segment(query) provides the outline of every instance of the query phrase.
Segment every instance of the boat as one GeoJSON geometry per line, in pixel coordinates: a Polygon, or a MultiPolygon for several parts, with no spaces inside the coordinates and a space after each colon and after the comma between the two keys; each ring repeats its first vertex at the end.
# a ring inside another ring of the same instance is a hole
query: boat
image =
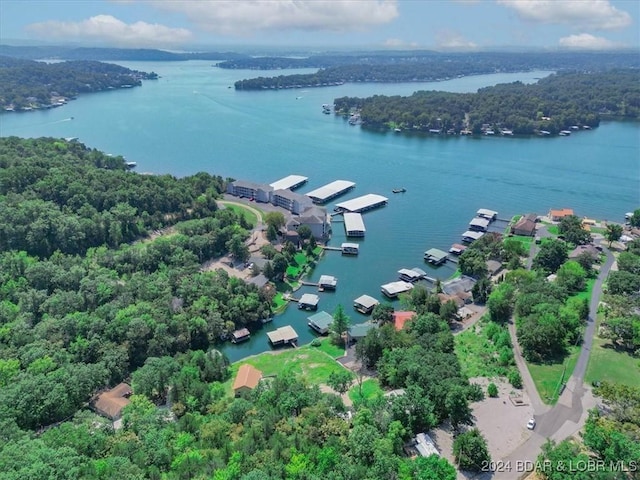
{"type": "Polygon", "coordinates": [[[395,127],[394,132],[399,133],[402,131],[400,128],[396,128],[395,127]]]}
{"type": "Polygon", "coordinates": [[[128,162],[126,162],[126,167],[130,169],[135,168],[137,165],[137,163],[132,161],[128,162]]]}
{"type": "Polygon", "coordinates": [[[393,189],[392,192],[395,193],[402,193],[406,192],[406,189],[404,188],[401,188],[397,189],[393,189]]]}

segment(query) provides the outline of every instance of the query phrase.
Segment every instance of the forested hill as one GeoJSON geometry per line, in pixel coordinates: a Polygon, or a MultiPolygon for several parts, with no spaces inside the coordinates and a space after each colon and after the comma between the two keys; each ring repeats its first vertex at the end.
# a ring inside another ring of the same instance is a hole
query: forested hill
{"type": "Polygon", "coordinates": [[[0,108],[11,111],[50,108],[62,105],[68,100],[82,93],[94,92],[112,89],[140,86],[143,79],[156,79],[158,74],[131,70],[122,66],[94,61],[72,61],[56,63],[47,63],[21,59],[0,55],[0,108]]]}
{"type": "Polygon", "coordinates": [[[141,175],[127,171],[123,157],[113,157],[89,148],[78,142],[55,139],[34,139],[0,138],[0,251],[23,250],[29,254],[45,258],[57,250],[67,254],[84,254],[88,248],[106,245],[113,247],[135,240],[151,231],[171,225],[181,220],[204,217],[215,211],[215,200],[223,189],[223,179],[203,173],[180,179],[167,175],[141,175]]]}
{"type": "Polygon", "coordinates": [[[601,118],[617,117],[640,120],[640,69],[619,69],[605,72],[582,73],[570,72],[555,74],[528,85],[519,82],[480,89],[477,93],[467,94],[427,91],[417,92],[408,97],[394,96],[376,96],[365,98],[344,97],[334,100],[336,112],[346,113],[358,110],[363,127],[377,129],[399,128],[403,130],[458,133],[467,128],[476,134],[491,132],[498,133],[508,130],[515,134],[532,134],[542,131],[557,133],[575,126],[597,127],[601,118]]]}
{"type": "Polygon", "coordinates": [[[234,88],[241,90],[251,90],[320,87],[352,82],[428,82],[445,80],[461,76],[508,72],[518,72],[534,70],[552,70],[599,71],[616,68],[640,68],[640,56],[635,52],[579,53],[569,52],[528,52],[514,53],[502,52],[444,53],[419,51],[415,52],[374,52],[346,55],[320,55],[303,58],[261,57],[230,60],[217,65],[222,68],[265,69],[305,68],[321,68],[317,72],[309,74],[296,74],[238,80],[234,88]]]}

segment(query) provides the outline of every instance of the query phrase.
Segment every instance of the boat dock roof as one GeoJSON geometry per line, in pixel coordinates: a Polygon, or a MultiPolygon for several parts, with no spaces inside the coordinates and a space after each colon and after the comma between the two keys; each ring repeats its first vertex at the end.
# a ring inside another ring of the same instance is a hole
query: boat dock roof
{"type": "Polygon", "coordinates": [[[337,284],[337,278],[333,276],[327,275],[321,275],[318,282],[319,286],[330,286],[335,288],[337,284]]]}
{"type": "Polygon", "coordinates": [[[475,217],[470,221],[469,225],[470,229],[474,229],[484,231],[486,231],[489,226],[490,222],[490,220],[486,218],[482,217],[475,217]]]}
{"type": "Polygon", "coordinates": [[[389,198],[376,194],[368,194],[343,202],[336,204],[335,209],[337,211],[355,212],[357,213],[372,209],[386,204],[389,198]]]}
{"type": "Polygon", "coordinates": [[[316,189],[306,194],[315,203],[324,203],[354,188],[356,184],[354,182],[343,180],[337,180],[335,181],[316,189]]]}
{"type": "MultiPolygon", "coordinates": [[[[405,280],[411,282],[419,280],[423,277],[423,274],[419,273],[414,269],[407,269],[403,268],[398,271],[399,276],[401,280],[405,280]]],[[[425,271],[424,275],[426,275],[425,271]]]]}
{"type": "Polygon", "coordinates": [[[311,316],[307,317],[308,323],[313,329],[321,333],[326,333],[334,320],[332,316],[328,312],[322,311],[311,316]]]}
{"type": "Polygon", "coordinates": [[[486,209],[480,208],[476,213],[477,216],[491,220],[497,218],[498,212],[486,209]]]}
{"type": "Polygon", "coordinates": [[[382,285],[381,288],[382,293],[390,297],[394,297],[400,294],[408,291],[413,288],[413,284],[403,281],[395,281],[397,282],[392,282],[382,285]]]}
{"type": "Polygon", "coordinates": [[[361,213],[345,212],[343,215],[345,230],[347,236],[364,237],[366,232],[366,230],[361,213]]]}
{"type": "Polygon", "coordinates": [[[297,341],[298,336],[292,326],[288,325],[279,328],[273,331],[267,332],[268,337],[270,342],[274,345],[289,343],[297,341]]]}
{"type": "Polygon", "coordinates": [[[462,234],[462,237],[463,241],[474,241],[480,239],[484,234],[484,232],[471,231],[469,230],[462,234]]]}
{"type": "Polygon", "coordinates": [[[460,254],[466,250],[468,248],[465,246],[457,243],[453,243],[449,250],[450,253],[459,254],[460,254]]]}
{"type": "Polygon", "coordinates": [[[361,306],[365,308],[372,308],[380,303],[378,300],[368,295],[362,295],[354,300],[354,304],[357,305],[361,306]]]}
{"type": "Polygon", "coordinates": [[[305,293],[301,297],[298,304],[302,305],[317,306],[319,302],[319,297],[318,295],[305,293]]]}
{"type": "Polygon", "coordinates": [[[441,262],[446,259],[449,255],[448,253],[443,251],[436,248],[431,248],[425,252],[424,251],[424,256],[425,260],[432,262],[441,262]]]}
{"type": "Polygon", "coordinates": [[[242,329],[237,330],[232,333],[232,337],[237,340],[238,339],[246,337],[250,335],[250,331],[246,328],[242,328],[242,329]]]}
{"type": "Polygon", "coordinates": [[[289,175],[270,184],[270,185],[274,190],[287,189],[294,189],[302,185],[308,181],[308,177],[303,176],[299,175],[289,175]]]}
{"type": "Polygon", "coordinates": [[[354,249],[358,250],[359,248],[359,244],[357,243],[353,243],[345,242],[341,244],[341,248],[344,249],[354,249]]]}

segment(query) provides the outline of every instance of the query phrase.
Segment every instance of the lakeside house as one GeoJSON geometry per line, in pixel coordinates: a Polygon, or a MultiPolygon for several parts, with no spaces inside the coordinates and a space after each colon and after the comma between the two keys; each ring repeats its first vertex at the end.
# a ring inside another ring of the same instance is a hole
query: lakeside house
{"type": "Polygon", "coordinates": [[[417,312],[411,311],[395,311],[393,314],[393,320],[395,329],[398,331],[402,330],[407,322],[413,319],[417,312]]]}
{"type": "Polygon", "coordinates": [[[262,378],[262,372],[249,364],[242,364],[240,367],[235,378],[232,389],[233,389],[235,397],[238,397],[245,393],[252,391],[259,383],[262,378]]]}
{"type": "Polygon", "coordinates": [[[561,209],[551,209],[548,213],[548,218],[552,221],[558,221],[562,220],[563,217],[574,215],[574,213],[573,209],[565,208],[561,209]]]}
{"type": "Polygon", "coordinates": [[[568,258],[573,260],[579,257],[580,255],[585,254],[589,255],[593,261],[599,261],[600,255],[600,251],[593,245],[590,244],[586,245],[580,245],[576,247],[573,251],[569,253],[568,258]]]}
{"type": "Polygon", "coordinates": [[[533,236],[536,230],[536,226],[537,214],[531,213],[521,217],[511,228],[511,233],[515,235],[528,236],[533,236]]]}
{"type": "Polygon", "coordinates": [[[130,402],[129,398],[132,394],[132,389],[127,383],[121,383],[111,389],[103,392],[97,395],[91,403],[91,406],[95,412],[113,421],[120,419],[123,410],[130,402]]]}

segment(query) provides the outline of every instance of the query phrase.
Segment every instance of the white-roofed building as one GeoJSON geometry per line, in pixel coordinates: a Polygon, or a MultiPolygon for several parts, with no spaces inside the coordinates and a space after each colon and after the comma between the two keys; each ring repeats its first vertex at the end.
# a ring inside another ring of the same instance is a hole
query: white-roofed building
{"type": "Polygon", "coordinates": [[[469,230],[475,231],[486,232],[489,226],[490,222],[487,218],[476,217],[471,220],[471,221],[469,225],[469,230]]]}
{"type": "Polygon", "coordinates": [[[337,180],[312,191],[306,194],[315,203],[322,204],[351,190],[355,187],[355,183],[350,181],[342,180],[337,180]]]}
{"type": "Polygon", "coordinates": [[[484,232],[472,231],[467,231],[462,234],[462,241],[468,243],[470,243],[481,238],[484,234],[484,232]]]}
{"type": "Polygon", "coordinates": [[[307,182],[308,178],[304,176],[298,175],[289,175],[270,184],[273,190],[287,190],[285,189],[293,190],[303,185],[307,182]]]}
{"type": "Polygon", "coordinates": [[[343,215],[345,230],[347,237],[365,237],[366,230],[362,216],[360,213],[345,212],[343,215]]]}
{"type": "Polygon", "coordinates": [[[388,198],[377,194],[368,194],[347,201],[336,204],[334,210],[338,212],[354,212],[359,213],[385,205],[387,204],[388,198]]]}
{"type": "Polygon", "coordinates": [[[413,284],[408,282],[402,281],[396,281],[381,286],[381,290],[383,294],[390,298],[396,298],[399,294],[404,293],[413,289],[413,284]]]}
{"type": "Polygon", "coordinates": [[[476,214],[479,217],[487,219],[491,221],[495,220],[497,218],[498,212],[482,208],[477,211],[476,214]]]}
{"type": "Polygon", "coordinates": [[[319,288],[327,290],[335,290],[337,286],[337,278],[333,276],[327,275],[321,275],[319,280],[318,283],[319,288]]]}
{"type": "Polygon", "coordinates": [[[376,299],[368,295],[362,295],[354,300],[354,308],[361,313],[366,314],[371,313],[375,306],[381,303],[376,299]]]}

